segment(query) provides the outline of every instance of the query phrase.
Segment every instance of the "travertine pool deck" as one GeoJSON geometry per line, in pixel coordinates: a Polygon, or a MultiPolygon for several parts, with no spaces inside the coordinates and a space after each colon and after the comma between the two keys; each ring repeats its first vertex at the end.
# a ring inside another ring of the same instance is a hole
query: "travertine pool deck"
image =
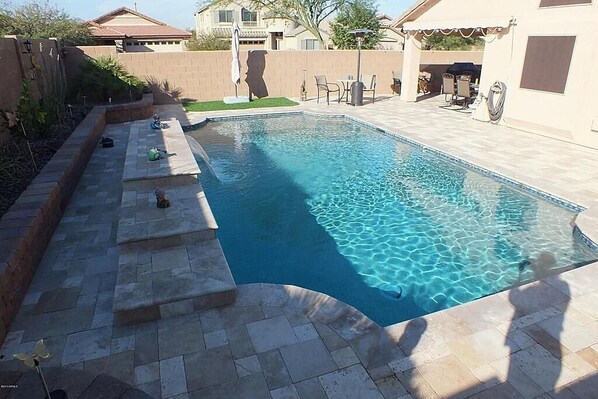
{"type": "MultiPolygon", "coordinates": [[[[45,338],[52,357],[43,364],[107,373],[137,386],[156,398],[454,398],[593,398],[598,390],[598,264],[591,265],[454,308],[385,328],[376,326],[356,310],[329,297],[295,287],[260,284],[238,286],[236,300],[232,305],[130,326],[115,326],[112,308],[120,253],[116,240],[122,187],[120,183],[130,124],[108,125],[105,134],[116,139],[114,149],[96,149],[36,274],[0,353],[8,355],[32,349],[36,339],[45,338]]],[[[598,152],[530,134],[476,122],[459,113],[438,108],[438,103],[405,104],[394,99],[359,108],[309,103],[292,109],[347,113],[397,132],[455,155],[480,160],[481,165],[515,179],[523,174],[535,187],[588,207],[598,192],[598,152]],[[522,150],[530,155],[520,159],[522,150]]],[[[7,392],[0,388],[0,398],[7,392]]]]}

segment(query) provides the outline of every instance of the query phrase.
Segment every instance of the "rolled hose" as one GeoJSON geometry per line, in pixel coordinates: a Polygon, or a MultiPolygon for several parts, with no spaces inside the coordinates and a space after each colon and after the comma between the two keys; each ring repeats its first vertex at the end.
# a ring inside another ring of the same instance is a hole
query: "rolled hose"
{"type": "Polygon", "coordinates": [[[503,112],[505,99],[506,95],[506,86],[504,82],[496,81],[491,87],[489,91],[488,98],[488,108],[490,120],[493,122],[498,122],[501,118],[503,112]],[[495,105],[494,100],[495,94],[498,95],[498,98],[495,105]]]}

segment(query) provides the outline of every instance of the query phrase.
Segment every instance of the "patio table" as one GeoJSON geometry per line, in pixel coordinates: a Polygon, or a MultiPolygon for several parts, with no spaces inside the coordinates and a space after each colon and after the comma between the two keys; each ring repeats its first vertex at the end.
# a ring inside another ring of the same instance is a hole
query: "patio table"
{"type": "Polygon", "coordinates": [[[341,80],[337,80],[337,82],[341,83],[343,88],[343,92],[341,96],[341,99],[346,96],[346,104],[350,104],[349,98],[349,94],[351,86],[357,80],[353,79],[339,79],[341,80]]]}

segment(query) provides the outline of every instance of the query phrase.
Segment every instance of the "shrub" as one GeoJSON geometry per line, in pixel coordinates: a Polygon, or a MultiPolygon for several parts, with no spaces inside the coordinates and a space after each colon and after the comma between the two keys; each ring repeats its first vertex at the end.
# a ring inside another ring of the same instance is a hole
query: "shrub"
{"type": "Polygon", "coordinates": [[[77,88],[79,96],[85,96],[91,101],[107,102],[111,99],[116,102],[139,100],[144,85],[141,80],[127,72],[124,66],[116,59],[109,56],[102,56],[96,59],[87,58],[81,67],[81,73],[77,80],[77,88]]]}
{"type": "Polygon", "coordinates": [[[198,34],[198,35],[194,32],[192,36],[187,45],[187,49],[190,51],[207,51],[224,50],[228,50],[231,48],[231,44],[229,40],[224,39],[220,38],[213,34],[198,34]]]}

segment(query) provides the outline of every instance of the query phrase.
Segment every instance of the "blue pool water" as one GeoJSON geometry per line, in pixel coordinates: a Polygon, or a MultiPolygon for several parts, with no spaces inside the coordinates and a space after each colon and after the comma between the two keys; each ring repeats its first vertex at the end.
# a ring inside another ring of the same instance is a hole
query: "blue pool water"
{"type": "Polygon", "coordinates": [[[219,226],[218,234],[237,284],[265,282],[295,285],[326,293],[356,307],[379,324],[384,326],[463,303],[503,290],[522,280],[533,279],[533,273],[526,267],[520,277],[519,264],[525,258],[533,259],[543,252],[549,252],[557,261],[551,268],[567,268],[590,260],[594,257],[573,239],[570,223],[574,213],[431,155],[422,150],[347,119],[291,115],[213,122],[191,133],[210,156],[217,178],[206,171],[199,177],[219,226]]]}

